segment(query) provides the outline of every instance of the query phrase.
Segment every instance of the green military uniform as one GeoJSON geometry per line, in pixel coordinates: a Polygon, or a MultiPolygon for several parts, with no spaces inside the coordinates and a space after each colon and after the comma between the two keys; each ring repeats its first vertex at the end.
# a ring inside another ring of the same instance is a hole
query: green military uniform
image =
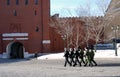
{"type": "Polygon", "coordinates": [[[88,48],[85,55],[85,57],[86,61],[85,59],[86,62],[84,66],[86,66],[88,63],[90,67],[91,66],[92,66],[90,53],[88,48]]]}
{"type": "MultiPolygon", "coordinates": [[[[94,59],[95,54],[92,48],[90,51],[90,59],[91,63],[94,63],[95,66],[97,66],[97,64],[94,59]]],[[[92,65],[93,65],[94,64],[92,64],[92,65]]]]}
{"type": "Polygon", "coordinates": [[[81,64],[83,62],[85,66],[84,55],[84,50],[82,49],[80,50],[80,54],[81,64]]]}

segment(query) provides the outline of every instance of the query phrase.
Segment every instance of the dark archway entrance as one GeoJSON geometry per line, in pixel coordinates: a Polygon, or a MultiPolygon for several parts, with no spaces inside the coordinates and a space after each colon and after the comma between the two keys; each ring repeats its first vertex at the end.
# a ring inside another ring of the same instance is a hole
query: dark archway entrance
{"type": "Polygon", "coordinates": [[[17,58],[21,59],[24,58],[24,57],[23,44],[19,42],[15,42],[11,45],[11,49],[10,52],[11,50],[10,54],[10,58],[16,59],[17,58]]]}

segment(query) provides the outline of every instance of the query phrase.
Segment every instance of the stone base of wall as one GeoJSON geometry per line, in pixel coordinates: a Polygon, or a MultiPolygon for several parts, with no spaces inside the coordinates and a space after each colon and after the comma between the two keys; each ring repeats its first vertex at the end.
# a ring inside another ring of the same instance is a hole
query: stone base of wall
{"type": "MultiPolygon", "coordinates": [[[[34,57],[34,52],[33,54],[27,53],[29,52],[24,52],[24,58],[27,58],[34,57]]],[[[9,55],[5,52],[2,54],[0,54],[0,58],[4,58],[5,59],[9,58],[9,55]]]]}

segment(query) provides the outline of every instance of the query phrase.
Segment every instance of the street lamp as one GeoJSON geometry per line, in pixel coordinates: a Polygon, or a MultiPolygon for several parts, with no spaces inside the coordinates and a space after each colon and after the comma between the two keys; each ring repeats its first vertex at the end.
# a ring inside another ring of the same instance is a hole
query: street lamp
{"type": "Polygon", "coordinates": [[[113,26],[110,28],[114,31],[115,35],[114,33],[115,37],[114,41],[115,51],[115,56],[118,56],[117,51],[117,32],[119,29],[119,25],[115,26],[113,26]]]}
{"type": "Polygon", "coordinates": [[[65,35],[63,35],[61,36],[64,41],[64,48],[66,46],[66,42],[67,36],[65,35]]]}

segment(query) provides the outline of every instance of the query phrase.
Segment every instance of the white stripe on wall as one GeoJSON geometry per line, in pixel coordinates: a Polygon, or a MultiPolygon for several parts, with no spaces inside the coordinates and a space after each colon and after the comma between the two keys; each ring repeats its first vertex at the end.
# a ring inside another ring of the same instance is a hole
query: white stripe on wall
{"type": "Polygon", "coordinates": [[[3,33],[2,36],[5,37],[10,37],[23,36],[28,36],[28,33],[3,33]]]}
{"type": "Polygon", "coordinates": [[[28,40],[28,38],[16,38],[16,40],[28,40]]]}
{"type": "Polygon", "coordinates": [[[28,38],[4,38],[1,40],[15,40],[13,39],[18,40],[28,40],[28,38]]]}
{"type": "Polygon", "coordinates": [[[50,44],[50,40],[43,40],[42,43],[45,44],[50,44]]]}
{"type": "Polygon", "coordinates": [[[2,40],[13,40],[15,38],[2,38],[2,40]]]}

